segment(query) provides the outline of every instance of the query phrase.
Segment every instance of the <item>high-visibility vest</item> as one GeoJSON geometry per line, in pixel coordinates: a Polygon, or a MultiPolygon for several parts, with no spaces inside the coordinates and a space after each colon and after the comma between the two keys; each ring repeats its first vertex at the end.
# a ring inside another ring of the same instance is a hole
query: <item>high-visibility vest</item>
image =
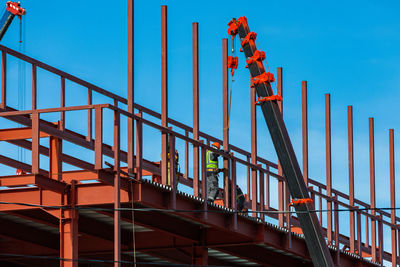
{"type": "Polygon", "coordinates": [[[212,152],[208,150],[206,154],[206,169],[214,169],[212,170],[218,169],[218,160],[213,161],[212,159],[211,161],[211,154],[212,152]]]}

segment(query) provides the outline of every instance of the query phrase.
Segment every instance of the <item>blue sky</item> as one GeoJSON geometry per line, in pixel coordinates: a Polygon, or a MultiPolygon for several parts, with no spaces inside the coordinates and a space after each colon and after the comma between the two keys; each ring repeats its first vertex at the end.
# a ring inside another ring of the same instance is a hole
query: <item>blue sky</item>
{"type": "MultiPolygon", "coordinates": [[[[191,22],[199,22],[200,56],[200,130],[222,138],[222,109],[221,50],[222,38],[227,38],[227,24],[232,17],[246,16],[252,31],[257,32],[259,49],[265,51],[270,68],[276,75],[276,67],[283,67],[284,77],[284,118],[299,160],[301,163],[301,93],[301,80],[307,80],[309,85],[310,177],[325,182],[324,103],[324,93],[331,93],[332,109],[333,186],[348,193],[346,105],[354,105],[355,177],[357,186],[356,197],[369,202],[368,133],[368,117],[375,117],[377,176],[377,197],[379,206],[389,206],[388,129],[395,128],[395,143],[398,152],[399,99],[400,67],[400,22],[398,15],[399,1],[250,1],[169,1],[135,1],[135,99],[137,103],[160,112],[160,5],[168,4],[169,88],[169,117],[192,125],[191,22]]],[[[26,9],[24,50],[26,54],[93,83],[122,96],[126,96],[126,42],[126,1],[39,1],[26,0],[21,3],[26,9]]],[[[236,73],[232,99],[231,140],[233,144],[248,149],[250,144],[249,105],[249,72],[244,67],[244,57],[239,53],[239,68],[236,73]]],[[[258,114],[259,153],[269,159],[277,161],[261,112],[258,114]]],[[[50,87],[59,85],[53,76],[39,80],[40,108],[54,105],[50,87]]],[[[18,44],[19,26],[16,19],[1,43],[15,50],[21,49],[18,44]]],[[[148,156],[157,160],[159,151],[148,156]]],[[[86,101],[77,97],[77,103],[82,104],[86,101]]],[[[400,189],[400,181],[395,188],[400,189]]]]}

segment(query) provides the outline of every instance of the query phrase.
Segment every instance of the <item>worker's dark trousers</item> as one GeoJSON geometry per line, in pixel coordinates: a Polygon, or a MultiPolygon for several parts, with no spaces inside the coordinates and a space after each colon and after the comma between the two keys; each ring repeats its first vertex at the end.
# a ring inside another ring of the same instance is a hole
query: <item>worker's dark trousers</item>
{"type": "Polygon", "coordinates": [[[216,172],[208,172],[207,170],[207,194],[208,200],[210,200],[214,201],[218,193],[218,173],[216,172]]]}

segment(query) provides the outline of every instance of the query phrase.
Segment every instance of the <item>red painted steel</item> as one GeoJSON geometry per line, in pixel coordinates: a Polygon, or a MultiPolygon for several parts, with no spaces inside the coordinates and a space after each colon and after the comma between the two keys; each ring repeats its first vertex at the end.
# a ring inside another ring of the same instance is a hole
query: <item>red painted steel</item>
{"type": "MultiPolygon", "coordinates": [[[[162,69],[163,73],[162,86],[165,95],[162,99],[163,106],[161,114],[133,103],[133,43],[131,49],[132,78],[132,97],[127,100],[45,64],[2,46],[2,108],[8,112],[1,112],[0,116],[29,127],[31,132],[22,139],[7,139],[9,143],[32,151],[32,161],[31,165],[0,155],[0,163],[36,174],[31,175],[0,177],[0,186],[10,186],[7,190],[0,190],[1,201],[18,202],[22,198],[31,204],[58,205],[66,204],[83,206],[94,205],[121,207],[131,202],[130,181],[122,176],[135,171],[139,180],[145,175],[159,175],[166,181],[165,175],[161,175],[162,163],[154,163],[143,159],[143,124],[163,133],[170,155],[171,191],[150,184],[145,181],[133,183],[135,204],[161,208],[200,209],[204,211],[216,209],[199,200],[193,200],[176,193],[175,179],[186,185],[194,188],[194,194],[206,199],[205,151],[211,148],[208,143],[216,141],[224,143],[224,148],[234,151],[236,155],[227,155],[218,151],[224,158],[225,173],[231,177],[231,183],[225,183],[226,206],[235,208],[238,165],[259,174],[259,180],[247,180],[247,193],[252,192],[252,207],[253,211],[274,210],[270,205],[270,176],[280,183],[280,209],[286,209],[287,195],[284,190],[282,173],[276,171],[278,165],[251,153],[229,144],[227,124],[227,87],[223,89],[224,138],[220,140],[199,131],[198,120],[198,23],[193,23],[193,128],[168,118],[167,92],[166,7],[162,7],[162,69]],[[6,106],[6,62],[7,53],[32,64],[32,110],[18,111],[6,106]],[[60,108],[37,109],[37,102],[34,96],[38,94],[36,71],[37,67],[61,76],[61,99],[60,108]],[[83,106],[65,107],[65,79],[86,87],[88,91],[88,105],[83,106]],[[75,110],[87,110],[88,115],[87,136],[65,129],[66,113],[75,110]],[[136,120],[136,132],[128,130],[128,143],[136,138],[136,153],[122,151],[120,142],[121,116],[125,116],[133,125],[136,120]],[[62,152],[62,141],[70,142],[85,149],[94,150],[95,159],[87,162],[62,152]],[[175,173],[174,162],[175,144],[178,139],[185,142],[185,174],[175,173]],[[113,146],[108,145],[103,138],[103,126],[110,129],[107,119],[103,117],[103,108],[115,112],[113,146]],[[195,172],[190,178],[188,167],[190,163],[188,153],[190,146],[201,150],[201,163],[193,159],[193,167],[201,168],[202,183],[195,179],[195,172]],[[92,105],[92,90],[110,98],[112,104],[92,105]],[[58,125],[41,119],[40,113],[60,113],[61,119],[58,125]],[[103,156],[114,158],[113,173],[103,167],[103,156]],[[80,171],[70,172],[62,171],[62,162],[77,166],[80,171]],[[40,169],[40,155],[48,156],[49,161],[48,167],[40,169]],[[143,118],[142,113],[161,119],[161,125],[143,118]],[[94,140],[92,140],[91,109],[95,110],[94,140]],[[40,145],[40,138],[49,137],[49,148],[40,145]],[[28,184],[34,184],[38,187],[17,189],[11,186],[23,186],[28,184]],[[127,110],[118,109],[119,103],[128,104],[127,110]],[[101,181],[96,183],[83,183],[89,179],[101,181]],[[133,108],[139,109],[139,114],[133,114],[133,108]],[[207,143],[199,142],[200,137],[205,138],[207,143]],[[128,167],[120,167],[120,163],[128,163],[128,167]],[[177,129],[167,128],[169,123],[177,129]],[[31,137],[32,141],[22,140],[31,137]]],[[[172,216],[155,212],[146,215],[139,212],[137,219],[139,224],[152,229],[151,233],[136,233],[139,251],[160,255],[161,251],[168,251],[170,258],[199,264],[219,262],[211,255],[207,255],[207,248],[212,248],[262,264],[267,261],[288,266],[310,262],[304,241],[292,235],[283,235],[278,231],[247,219],[235,213],[220,214],[211,212],[204,212],[200,214],[182,214],[176,213],[172,216]],[[276,249],[298,256],[302,260],[295,260],[262,248],[259,244],[266,244],[276,249]]],[[[130,241],[123,238],[132,234],[121,228],[121,221],[131,222],[130,211],[95,212],[99,214],[106,214],[114,219],[114,226],[107,226],[72,210],[61,215],[66,218],[54,224],[64,234],[51,237],[43,231],[39,233],[49,238],[34,239],[26,237],[34,252],[38,243],[49,247],[45,249],[56,251],[49,240],[62,240],[60,256],[77,258],[78,247],[75,243],[79,237],[86,241],[78,248],[85,255],[92,255],[84,243],[90,240],[98,240],[92,244],[99,251],[106,251],[110,256],[114,250],[114,259],[122,260],[131,247],[130,241]],[[88,221],[109,230],[90,235],[93,230],[85,226],[88,221]]],[[[397,255],[384,250],[383,227],[390,227],[392,231],[392,246],[398,246],[397,225],[400,220],[394,212],[357,210],[357,246],[354,251],[363,256],[369,254],[380,262],[384,260],[393,261],[397,255]],[[371,247],[368,240],[369,226],[366,222],[366,232],[361,231],[361,217],[371,221],[371,247]],[[376,222],[378,222],[378,241],[376,246],[376,222]]],[[[358,205],[362,208],[370,207],[367,203],[357,200],[351,192],[347,195],[332,188],[331,180],[326,186],[311,179],[307,180],[314,188],[309,191],[314,199],[316,194],[321,207],[322,201],[332,202],[335,209],[358,205]]],[[[38,208],[0,204],[0,212],[15,212],[18,216],[38,221],[38,208]],[[32,212],[32,217],[26,216],[27,211],[32,212]]],[[[371,207],[375,207],[375,185],[373,119],[370,120],[371,207]]],[[[338,211],[334,213],[334,244],[349,247],[354,240],[340,233],[338,211]]],[[[286,224],[288,230],[299,225],[297,218],[272,214],[254,214],[256,218],[266,219],[270,218],[286,224]]],[[[307,146],[307,112],[306,83],[302,82],[303,130],[303,149],[307,146]]],[[[391,130],[390,158],[391,176],[391,200],[394,204],[394,156],[393,131],[391,130]]],[[[336,251],[336,263],[351,267],[356,260],[336,251]]],[[[308,177],[308,154],[303,150],[303,160],[307,157],[307,164],[303,164],[304,179],[308,177]]],[[[278,93],[282,94],[282,69],[278,68],[278,93]]],[[[11,234],[0,229],[0,235],[10,240],[16,240],[11,234]]],[[[323,230],[332,241],[332,225],[323,230]]],[[[42,215],[39,223],[49,224],[51,220],[42,215]]],[[[132,34],[133,41],[133,4],[132,0],[132,34]]],[[[47,212],[53,214],[61,214],[60,210],[47,212]]],[[[359,262],[361,266],[370,266],[364,262],[359,262]]],[[[167,158],[161,161],[166,165],[167,158]]],[[[330,128],[329,124],[329,146],[330,142],[330,128]]],[[[12,234],[17,237],[17,230],[12,234]]],[[[222,265],[230,265],[224,261],[222,265]]]]}
{"type": "MultiPolygon", "coordinates": [[[[326,194],[328,197],[332,197],[332,175],[331,144],[331,117],[330,98],[330,94],[325,94],[325,118],[326,140],[326,194]]],[[[332,210],[332,202],[327,199],[327,211],[328,209],[327,216],[327,234],[328,244],[332,244],[332,213],[330,210],[332,210]]],[[[321,210],[321,205],[320,208],[321,210]]]]}
{"type": "Polygon", "coordinates": [[[308,121],[307,100],[307,81],[302,81],[302,146],[303,168],[303,176],[306,184],[308,187],[308,133],[308,121]]]}
{"type": "MultiPolygon", "coordinates": [[[[285,209],[285,185],[284,181],[279,181],[278,184],[278,210],[280,211],[284,211],[285,209]]],[[[282,72],[282,68],[277,68],[277,77],[276,81],[277,87],[277,94],[281,96],[283,96],[283,83],[282,72]]],[[[279,220],[279,226],[282,227],[284,226],[284,221],[285,217],[283,213],[278,214],[279,220]]],[[[280,164],[278,160],[278,175],[283,176],[283,172],[280,164]]],[[[279,101],[278,104],[281,111],[283,114],[283,109],[282,102],[284,101],[279,101]]]]}
{"type": "Polygon", "coordinates": [[[120,212],[118,210],[121,206],[120,187],[121,189],[120,176],[120,114],[118,111],[114,111],[114,132],[113,136],[114,140],[113,144],[114,156],[114,216],[114,259],[115,263],[114,266],[117,267],[121,266],[121,232],[120,212]]]}
{"type": "MultiPolygon", "coordinates": [[[[391,218],[391,223],[396,226],[396,210],[395,187],[395,165],[394,142],[394,131],[393,129],[389,129],[389,157],[390,165],[389,163],[390,171],[390,196],[391,218]]],[[[391,226],[391,248],[392,256],[391,263],[392,261],[392,266],[397,266],[397,247],[396,236],[397,232],[395,227],[391,226]]]]}
{"type": "MultiPolygon", "coordinates": [[[[375,157],[374,134],[374,120],[373,118],[369,118],[369,153],[370,175],[370,201],[371,213],[374,217],[376,215],[375,208],[376,208],[375,203],[375,157]]],[[[371,219],[371,246],[372,254],[371,252],[372,260],[372,261],[376,261],[377,259],[376,248],[377,248],[376,243],[376,221],[373,219],[371,219]]]]}
{"type": "Polygon", "coordinates": [[[1,95],[2,95],[1,107],[2,109],[6,109],[7,105],[7,101],[6,86],[7,66],[6,61],[7,57],[7,53],[4,51],[2,51],[2,91],[1,95]]]}
{"type": "MultiPolygon", "coordinates": [[[[251,163],[253,164],[257,164],[257,136],[256,113],[256,107],[255,103],[256,99],[256,92],[254,87],[250,89],[250,104],[251,110],[250,108],[251,134],[251,163]]],[[[251,171],[251,207],[252,211],[256,211],[257,209],[257,172],[254,168],[251,171]]],[[[252,213],[253,217],[257,217],[257,213],[252,213]]]]}
{"type": "MultiPolygon", "coordinates": [[[[199,140],[199,57],[198,52],[199,54],[198,33],[198,23],[192,23],[192,35],[193,42],[192,40],[193,49],[192,47],[193,63],[193,140],[199,140]]],[[[199,147],[195,145],[193,147],[193,188],[194,196],[200,196],[200,187],[199,180],[200,170],[199,165],[200,167],[199,156],[199,147]]]]}
{"type": "Polygon", "coordinates": [[[36,65],[33,64],[32,67],[32,110],[38,109],[37,108],[37,69],[36,65]]]}
{"type": "MultiPolygon", "coordinates": [[[[223,148],[225,151],[229,151],[229,112],[228,108],[230,99],[229,100],[228,89],[229,84],[228,79],[228,39],[223,38],[222,43],[222,76],[223,74],[222,83],[223,81],[222,88],[222,99],[223,113],[222,111],[223,117],[223,148]]],[[[223,174],[224,194],[224,202],[226,206],[229,206],[229,198],[230,192],[229,188],[230,178],[229,159],[225,158],[223,160],[223,166],[224,170],[223,174]]]]}
{"type": "MultiPolygon", "coordinates": [[[[137,121],[136,124],[136,176],[137,174],[136,179],[140,180],[142,179],[143,161],[143,124],[141,121],[137,121]]],[[[135,115],[139,116],[137,117],[142,117],[141,113],[135,115]]],[[[128,166],[128,168],[128,174],[130,171],[128,166]]]]}
{"type": "MultiPolygon", "coordinates": [[[[161,125],[164,127],[168,127],[168,66],[167,43],[167,6],[161,6],[161,125]]],[[[161,142],[162,142],[161,157],[161,179],[163,184],[168,184],[167,178],[168,176],[167,174],[168,170],[167,166],[168,156],[167,158],[168,150],[168,135],[163,132],[161,142]]]]}
{"type": "MultiPolygon", "coordinates": [[[[347,108],[348,122],[348,153],[349,175],[349,205],[353,207],[354,205],[354,163],[353,140],[353,119],[352,106],[348,106],[347,108]]],[[[354,213],[352,210],[350,213],[350,251],[351,253],[355,253],[355,221],[354,213]]],[[[357,236],[358,240],[361,237],[357,236]]],[[[357,245],[357,249],[359,250],[359,248],[357,245]]]]}
{"type": "MultiPolygon", "coordinates": [[[[127,3],[127,103],[127,111],[133,114],[134,112],[134,0],[128,0],[127,3]]],[[[128,164],[128,173],[133,173],[134,165],[134,159],[133,155],[134,151],[134,121],[132,118],[128,118],[127,121],[128,125],[127,134],[127,142],[128,164]]],[[[136,174],[140,175],[139,173],[136,174]]]]}
{"type": "MultiPolygon", "coordinates": [[[[65,107],[65,78],[63,77],[61,77],[60,82],[61,80],[60,97],[60,107],[65,107]]],[[[65,111],[61,111],[60,114],[60,121],[61,123],[60,128],[61,130],[65,129],[65,111]]]]}

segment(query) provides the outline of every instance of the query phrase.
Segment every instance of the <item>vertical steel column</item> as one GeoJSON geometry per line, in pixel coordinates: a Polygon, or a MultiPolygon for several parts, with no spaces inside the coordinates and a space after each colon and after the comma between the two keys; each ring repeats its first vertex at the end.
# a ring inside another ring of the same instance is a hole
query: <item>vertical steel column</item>
{"type": "MultiPolygon", "coordinates": [[[[284,211],[285,209],[285,199],[284,194],[285,183],[279,179],[278,184],[278,210],[280,211],[284,211]]],[[[283,85],[282,72],[282,68],[278,67],[280,68],[277,68],[277,81],[276,79],[277,87],[277,94],[282,96],[283,94],[283,85]]],[[[278,218],[280,228],[284,226],[284,221],[285,215],[284,217],[283,213],[279,213],[278,218]]],[[[283,172],[282,167],[279,161],[278,162],[278,175],[283,176],[283,172]]],[[[278,105],[283,117],[283,108],[282,101],[279,101],[278,105]]]]}
{"type": "MultiPolygon", "coordinates": [[[[348,153],[349,175],[349,204],[353,209],[354,205],[354,163],[353,140],[353,115],[352,106],[348,106],[347,108],[348,124],[348,153]]],[[[350,247],[350,251],[351,253],[355,253],[355,218],[354,211],[350,211],[350,247]]],[[[358,240],[361,237],[357,236],[358,240]]]]}
{"type": "MultiPolygon", "coordinates": [[[[88,109],[88,130],[87,141],[91,142],[92,140],[92,109],[88,109]]],[[[92,91],[89,87],[88,90],[88,105],[92,105],[92,91]]]]}
{"type": "Polygon", "coordinates": [[[114,262],[115,260],[114,266],[117,267],[121,266],[121,239],[120,216],[120,212],[119,210],[121,206],[120,203],[120,113],[116,111],[114,113],[114,143],[113,147],[114,155],[114,174],[115,172],[114,179],[114,262]]]}
{"type": "Polygon", "coordinates": [[[35,112],[31,114],[32,124],[32,170],[32,174],[39,174],[40,170],[40,154],[39,150],[40,144],[40,122],[39,124],[40,118],[40,114],[36,112],[35,112]]]}
{"type": "Polygon", "coordinates": [[[362,244],[361,227],[361,215],[360,211],[357,210],[356,212],[357,224],[357,253],[360,257],[362,254],[362,244]]]}
{"type": "MultiPolygon", "coordinates": [[[[161,8],[161,125],[164,127],[168,127],[168,74],[167,76],[168,68],[167,41],[167,6],[163,5],[161,8]]],[[[161,171],[161,178],[162,184],[167,185],[168,183],[167,164],[168,158],[167,154],[168,148],[168,134],[164,132],[162,134],[162,148],[161,171]]]]}
{"type": "MultiPolygon", "coordinates": [[[[61,77],[61,82],[60,99],[60,105],[61,107],[65,107],[65,78],[63,77],[61,77]]],[[[60,126],[61,130],[64,130],[66,126],[65,125],[65,111],[61,111],[60,120],[61,125],[60,126]]]]}
{"type": "MultiPolygon", "coordinates": [[[[127,111],[132,114],[134,113],[134,0],[127,0],[127,12],[128,10],[127,19],[127,36],[127,62],[128,63],[127,70],[127,111]]],[[[134,169],[134,135],[134,119],[128,116],[127,121],[128,125],[127,132],[127,145],[128,167],[128,173],[133,173],[134,169]]]]}
{"type": "Polygon", "coordinates": [[[208,197],[207,193],[207,186],[206,167],[206,151],[205,147],[201,147],[201,165],[202,189],[202,196],[204,200],[203,207],[203,219],[206,220],[208,219],[208,215],[207,210],[208,210],[207,201],[208,197]]]}
{"type": "Polygon", "coordinates": [[[6,78],[7,73],[6,70],[6,59],[7,55],[5,51],[2,51],[2,95],[1,108],[4,109],[5,109],[7,105],[6,98],[6,78]]]}
{"type": "MultiPolygon", "coordinates": [[[[330,98],[330,94],[325,94],[325,116],[326,138],[326,192],[328,197],[332,197],[332,186],[331,153],[331,121],[330,98]]],[[[327,235],[328,243],[331,244],[332,242],[332,211],[327,211],[327,235]]],[[[327,199],[327,210],[333,210],[332,209],[332,203],[327,199]]]]}
{"type": "Polygon", "coordinates": [[[382,216],[380,213],[379,217],[378,226],[378,249],[379,263],[383,264],[383,256],[384,250],[383,233],[383,223],[382,216]]]}
{"type": "MultiPolygon", "coordinates": [[[[246,201],[250,201],[250,168],[251,167],[247,166],[246,178],[246,182],[247,188],[246,187],[247,192],[246,197],[246,201]]],[[[250,163],[250,156],[247,156],[246,159],[247,162],[250,163]]]]}
{"type": "Polygon", "coordinates": [[[103,146],[102,142],[103,136],[103,112],[102,108],[95,108],[95,169],[97,170],[102,169],[103,163],[103,146]]]}
{"type": "MultiPolygon", "coordinates": [[[[389,129],[389,145],[390,167],[390,192],[391,214],[391,224],[396,225],[396,213],[395,184],[395,163],[394,140],[394,131],[393,129],[389,129]]],[[[397,232],[395,227],[391,227],[391,237],[392,247],[391,245],[392,250],[391,255],[392,253],[392,266],[397,266],[397,247],[396,236],[397,232]]]]}
{"type": "MultiPolygon", "coordinates": [[[[138,120],[136,122],[136,176],[137,180],[141,180],[142,178],[143,157],[143,125],[142,121],[138,120]]],[[[139,113],[135,115],[141,118],[142,118],[142,113],[139,113]]]]}
{"type": "Polygon", "coordinates": [[[302,81],[302,148],[303,170],[303,177],[306,184],[308,187],[308,120],[307,99],[307,81],[302,81]]]}
{"type": "Polygon", "coordinates": [[[37,108],[37,68],[35,64],[32,64],[32,108],[33,110],[37,108]]]}
{"type": "Polygon", "coordinates": [[[169,142],[169,156],[170,154],[169,160],[169,164],[170,168],[169,169],[170,185],[172,189],[171,195],[172,205],[171,209],[176,209],[176,179],[177,179],[176,175],[175,152],[175,137],[174,135],[170,135],[169,142]]]}
{"type": "Polygon", "coordinates": [[[79,215],[78,210],[74,209],[77,200],[76,197],[76,181],[72,179],[71,185],[69,205],[73,208],[69,210],[62,210],[59,227],[60,227],[60,258],[65,259],[71,259],[71,261],[60,260],[60,267],[78,267],[78,244],[79,246],[78,238],[79,240],[78,233],[79,235],[78,226],[78,219],[79,215]]]}
{"type": "Polygon", "coordinates": [[[339,228],[339,210],[338,212],[339,207],[338,203],[338,199],[337,195],[335,195],[334,210],[334,223],[335,241],[335,247],[337,248],[336,259],[336,266],[340,266],[340,250],[339,235],[340,237],[339,228]]]}
{"type": "MultiPolygon", "coordinates": [[[[185,165],[184,176],[187,180],[189,176],[189,142],[185,140],[185,165]]],[[[185,136],[188,137],[189,137],[189,132],[187,131],[185,131],[185,136]]]]}
{"type": "MultiPolygon", "coordinates": [[[[222,70],[223,80],[222,78],[223,84],[222,86],[223,90],[223,99],[222,103],[223,109],[223,149],[227,151],[229,150],[229,112],[228,108],[229,104],[228,87],[228,67],[227,63],[228,57],[228,39],[224,38],[222,41],[222,70]]],[[[223,160],[223,168],[225,169],[223,173],[224,181],[224,202],[226,207],[229,207],[229,179],[230,181],[229,159],[225,158],[223,160]]]]}
{"type": "MultiPolygon", "coordinates": [[[[264,219],[265,217],[263,212],[265,208],[265,200],[264,195],[265,197],[264,190],[264,174],[262,170],[260,170],[259,173],[259,195],[260,201],[259,199],[260,204],[259,211],[261,212],[260,215],[261,220],[264,222],[264,219]]],[[[262,165],[261,164],[257,165],[261,168],[262,168],[262,165]]]]}
{"type": "MultiPolygon", "coordinates": [[[[254,165],[258,164],[257,163],[257,136],[256,113],[256,104],[255,106],[256,98],[256,92],[254,87],[250,89],[250,102],[251,111],[250,109],[251,119],[251,163],[254,165]]],[[[254,212],[257,210],[257,170],[252,168],[251,171],[251,202],[252,216],[255,217],[258,215],[254,212]]]]}
{"type": "Polygon", "coordinates": [[[266,170],[265,185],[265,190],[266,194],[265,199],[265,204],[266,210],[269,210],[270,208],[270,177],[269,173],[270,169],[268,165],[266,165],[266,170]]]}
{"type": "MultiPolygon", "coordinates": [[[[370,200],[371,214],[376,217],[375,207],[376,209],[375,190],[375,163],[374,140],[374,120],[373,118],[369,118],[369,152],[370,174],[370,200]]],[[[371,251],[372,261],[376,262],[377,258],[376,251],[376,224],[375,219],[371,219],[371,251]]]]}
{"type": "MultiPolygon", "coordinates": [[[[232,208],[233,210],[237,210],[237,203],[236,199],[237,195],[236,187],[237,183],[236,174],[236,161],[233,157],[231,160],[231,180],[232,178],[231,185],[231,193],[232,191],[231,198],[232,208]]],[[[234,213],[233,216],[233,229],[236,230],[237,230],[237,213],[234,213]]]]}
{"type": "MultiPolygon", "coordinates": [[[[193,140],[199,140],[199,58],[198,35],[198,23],[192,23],[192,42],[193,48],[192,46],[193,66],[193,140]]],[[[199,166],[200,166],[199,159],[199,148],[197,145],[193,145],[193,186],[194,196],[200,196],[199,175],[200,171],[199,166]]]]}
{"type": "Polygon", "coordinates": [[[61,156],[62,152],[62,144],[61,139],[57,138],[53,136],[49,136],[49,177],[56,180],[61,181],[62,179],[62,161],[61,156]]]}

